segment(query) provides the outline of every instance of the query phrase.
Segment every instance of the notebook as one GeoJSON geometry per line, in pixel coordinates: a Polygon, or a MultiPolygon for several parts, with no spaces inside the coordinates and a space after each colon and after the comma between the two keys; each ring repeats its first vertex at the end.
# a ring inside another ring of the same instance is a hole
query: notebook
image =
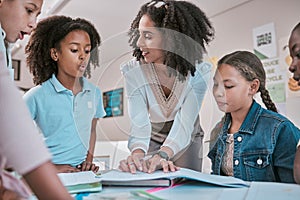
{"type": "Polygon", "coordinates": [[[238,188],[239,187],[249,187],[249,183],[240,179],[233,177],[215,175],[207,174],[192,170],[190,169],[182,168],[175,172],[171,172],[165,173],[162,171],[156,171],[150,174],[142,172],[138,172],[135,174],[124,172],[117,170],[111,170],[99,176],[103,185],[109,185],[132,186],[170,186],[182,179],[193,180],[216,185],[221,186],[238,188]]]}
{"type": "Polygon", "coordinates": [[[174,177],[171,177],[167,178],[150,179],[146,180],[136,180],[126,181],[120,180],[122,181],[112,180],[102,180],[102,184],[108,186],[138,186],[157,187],[167,187],[175,185],[177,183],[178,183],[183,180],[182,178],[174,177]]]}
{"type": "Polygon", "coordinates": [[[98,177],[94,172],[90,171],[81,171],[83,172],[65,173],[58,173],[58,177],[59,177],[63,184],[71,194],[83,192],[97,192],[102,191],[102,185],[100,180],[98,177]]]}

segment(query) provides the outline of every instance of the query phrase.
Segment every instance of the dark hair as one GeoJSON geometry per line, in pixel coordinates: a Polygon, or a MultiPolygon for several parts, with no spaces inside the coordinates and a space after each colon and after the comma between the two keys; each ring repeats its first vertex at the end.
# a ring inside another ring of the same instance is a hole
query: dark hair
{"type": "Polygon", "coordinates": [[[254,54],[250,52],[246,51],[238,51],[228,54],[221,58],[218,62],[218,67],[222,64],[227,64],[233,67],[240,72],[241,75],[248,81],[252,81],[257,78],[260,82],[259,90],[258,90],[261,94],[262,102],[266,105],[267,109],[277,112],[277,109],[270,96],[268,91],[265,86],[266,84],[266,75],[264,70],[263,65],[259,58],[254,54]]]}
{"type": "Polygon", "coordinates": [[[163,35],[166,46],[162,47],[165,52],[165,59],[164,63],[172,69],[172,74],[176,76],[178,71],[182,76],[179,76],[183,81],[190,71],[193,77],[196,70],[195,65],[195,61],[202,61],[203,54],[206,50],[205,45],[209,43],[214,37],[214,30],[210,22],[203,11],[192,3],[184,1],[165,0],[161,1],[154,0],[143,5],[132,23],[129,33],[130,38],[129,43],[134,49],[133,55],[139,60],[143,58],[141,50],[137,47],[137,42],[139,38],[139,34],[138,30],[141,17],[146,14],[153,20],[155,27],[159,28],[163,35]]]}
{"type": "Polygon", "coordinates": [[[91,63],[95,67],[99,67],[99,57],[98,48],[101,42],[100,36],[94,26],[88,21],[84,19],[79,18],[73,19],[69,17],[63,16],[51,16],[40,21],[37,25],[31,36],[27,45],[26,44],[25,52],[27,55],[26,61],[30,71],[33,75],[33,82],[37,85],[42,83],[51,78],[52,74],[57,74],[58,72],[57,63],[51,57],[50,52],[51,48],[55,48],[60,49],[60,42],[71,32],[75,30],[82,30],[88,33],[91,43],[91,50],[92,48],[90,59],[86,70],[83,76],[91,77],[91,63]]]}

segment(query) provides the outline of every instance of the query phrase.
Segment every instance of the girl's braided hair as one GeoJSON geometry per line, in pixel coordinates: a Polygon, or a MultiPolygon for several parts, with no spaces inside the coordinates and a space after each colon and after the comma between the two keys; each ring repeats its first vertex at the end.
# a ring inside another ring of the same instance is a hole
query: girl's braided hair
{"type": "Polygon", "coordinates": [[[262,63],[256,55],[250,52],[246,51],[235,51],[235,52],[228,54],[221,58],[218,62],[218,67],[222,64],[227,64],[233,67],[238,70],[243,77],[248,81],[252,81],[257,78],[260,82],[259,90],[263,102],[267,108],[268,109],[277,112],[277,109],[271,98],[267,89],[266,88],[266,75],[262,63]]]}

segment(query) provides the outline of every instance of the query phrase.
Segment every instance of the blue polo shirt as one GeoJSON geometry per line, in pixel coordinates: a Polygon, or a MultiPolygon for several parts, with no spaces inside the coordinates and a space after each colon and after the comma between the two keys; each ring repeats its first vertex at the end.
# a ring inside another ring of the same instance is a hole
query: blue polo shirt
{"type": "Polygon", "coordinates": [[[91,126],[93,118],[100,118],[106,115],[103,106],[103,101],[102,94],[99,88],[90,83],[83,77],[83,88],[81,92],[74,96],[71,90],[66,89],[57,79],[55,75],[53,74],[52,78],[37,86],[31,89],[23,96],[29,109],[33,119],[44,135],[46,143],[53,156],[52,160],[54,164],[69,164],[75,166],[81,163],[85,160],[89,147],[89,143],[91,132],[91,126]]]}

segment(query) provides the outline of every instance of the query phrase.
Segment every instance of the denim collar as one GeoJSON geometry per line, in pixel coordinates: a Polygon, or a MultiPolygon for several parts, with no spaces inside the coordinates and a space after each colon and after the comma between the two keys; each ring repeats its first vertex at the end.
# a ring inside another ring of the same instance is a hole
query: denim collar
{"type": "MultiPolygon", "coordinates": [[[[263,109],[262,108],[254,99],[253,102],[248,113],[239,130],[239,132],[253,134],[255,127],[263,109]]],[[[227,133],[227,129],[228,130],[231,123],[231,115],[230,113],[226,113],[226,117],[225,122],[223,128],[223,133],[227,133]]]]}

